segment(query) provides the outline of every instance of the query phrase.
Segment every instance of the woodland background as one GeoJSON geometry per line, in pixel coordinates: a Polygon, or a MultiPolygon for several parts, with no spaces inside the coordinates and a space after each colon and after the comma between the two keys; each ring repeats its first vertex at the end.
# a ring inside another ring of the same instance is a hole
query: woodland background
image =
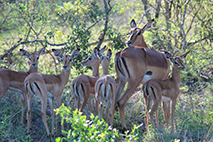
{"type": "MultiPolygon", "coordinates": [[[[163,126],[161,130],[151,129],[150,135],[146,134],[143,123],[144,112],[143,95],[141,91],[136,91],[129,101],[125,110],[128,129],[132,130],[135,124],[138,128],[132,135],[140,139],[131,141],[213,141],[213,87],[212,83],[213,75],[213,5],[212,1],[206,0],[120,0],[69,0],[0,0],[0,68],[8,68],[17,71],[27,71],[29,67],[28,62],[20,53],[19,49],[24,49],[32,52],[41,48],[46,45],[46,50],[39,60],[39,72],[46,74],[56,74],[60,73],[62,66],[58,60],[54,57],[51,51],[52,48],[62,49],[65,53],[70,53],[73,49],[78,48],[82,49],[79,55],[73,62],[70,77],[63,94],[62,98],[64,105],[75,110],[75,100],[72,92],[71,83],[74,78],[83,73],[92,75],[91,68],[80,66],[81,61],[87,57],[92,51],[94,47],[102,47],[105,45],[113,50],[113,55],[109,70],[110,75],[116,76],[114,66],[114,56],[116,52],[126,47],[125,42],[128,38],[129,24],[132,19],[135,19],[138,27],[142,27],[146,22],[154,18],[155,21],[151,28],[143,34],[149,48],[157,50],[166,50],[172,53],[173,55],[180,54],[186,51],[191,51],[186,60],[187,65],[185,70],[181,72],[181,92],[178,98],[175,115],[175,135],[171,134],[171,129],[166,130],[162,111],[160,108],[160,124],[163,126]]],[[[27,124],[20,125],[21,111],[20,94],[8,91],[0,102],[0,137],[1,141],[49,141],[40,115],[40,102],[38,98],[34,96],[33,107],[33,122],[34,130],[28,135],[26,134],[27,124]]],[[[115,111],[114,126],[117,130],[121,130],[121,123],[119,113],[115,111]]],[[[51,128],[51,120],[49,108],[47,110],[49,128],[51,128]]],[[[90,110],[87,106],[85,113],[88,117],[90,114],[90,110]]],[[[100,72],[102,75],[102,70],[100,66],[100,72]]],[[[70,128],[68,123],[66,129],[70,128]]]]}

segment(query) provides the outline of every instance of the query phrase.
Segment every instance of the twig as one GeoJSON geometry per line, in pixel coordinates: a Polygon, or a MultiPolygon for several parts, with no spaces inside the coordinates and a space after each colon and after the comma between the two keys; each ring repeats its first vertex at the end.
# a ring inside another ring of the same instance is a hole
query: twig
{"type": "MultiPolygon", "coordinates": [[[[104,1],[105,9],[106,18],[105,21],[105,26],[104,31],[101,38],[100,39],[98,44],[97,47],[99,49],[104,39],[105,33],[106,35],[108,21],[108,16],[109,10],[110,10],[112,9],[108,9],[108,6],[106,2],[106,0],[102,0],[104,1]]],[[[110,0],[108,0],[108,4],[111,4],[110,3],[110,0]]],[[[112,7],[110,5],[109,6],[112,7]]]]}
{"type": "Polygon", "coordinates": [[[87,30],[88,30],[96,25],[101,19],[101,18],[97,20],[96,20],[92,25],[87,28],[87,30]]]}
{"type": "Polygon", "coordinates": [[[21,39],[16,43],[18,44],[16,44],[11,48],[3,55],[0,57],[0,61],[1,60],[6,56],[7,56],[7,54],[11,52],[21,44],[21,40],[23,39],[21,39]]]}
{"type": "Polygon", "coordinates": [[[204,40],[209,39],[213,39],[213,37],[209,36],[206,36],[202,38],[194,41],[195,42],[190,42],[186,44],[187,46],[196,44],[203,41],[204,40]]]}
{"type": "Polygon", "coordinates": [[[187,35],[189,31],[190,31],[195,18],[201,7],[201,3],[204,1],[202,0],[199,5],[199,6],[192,19],[189,27],[186,33],[186,35],[187,35]]]}
{"type": "MultiPolygon", "coordinates": [[[[12,8],[11,9],[7,14],[7,15],[3,21],[2,22],[0,26],[0,30],[2,26],[6,21],[10,13],[13,11],[14,7],[12,8]]],[[[19,3],[20,0],[19,1],[15,4],[19,3]]]]}
{"type": "Polygon", "coordinates": [[[183,14],[183,19],[182,23],[180,27],[182,29],[184,41],[183,48],[184,48],[184,52],[185,52],[186,44],[186,36],[183,25],[184,25],[186,12],[187,8],[187,7],[189,0],[185,3],[184,13],[183,14]]]}

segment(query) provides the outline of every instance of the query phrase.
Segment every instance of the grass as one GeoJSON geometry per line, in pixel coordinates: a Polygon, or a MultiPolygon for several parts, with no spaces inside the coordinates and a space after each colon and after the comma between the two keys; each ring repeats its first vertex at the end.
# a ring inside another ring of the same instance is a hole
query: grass
{"type": "MultiPolygon", "coordinates": [[[[127,128],[131,130],[134,125],[138,125],[142,124],[142,126],[138,128],[138,132],[141,138],[139,141],[160,141],[164,142],[171,141],[183,141],[187,142],[194,141],[213,141],[213,90],[210,82],[207,82],[200,80],[197,85],[187,91],[181,91],[177,101],[176,109],[175,114],[175,132],[173,135],[171,132],[171,122],[169,122],[169,127],[170,128],[166,129],[162,110],[159,106],[159,111],[160,129],[153,129],[150,123],[150,134],[146,134],[143,122],[145,112],[144,110],[143,95],[140,90],[135,92],[126,105],[125,112],[127,128]]],[[[0,137],[2,141],[50,141],[50,138],[47,137],[45,128],[42,120],[40,111],[41,107],[40,101],[38,97],[34,95],[33,102],[32,112],[33,124],[33,129],[30,134],[26,134],[27,127],[26,114],[25,117],[24,125],[20,125],[21,111],[20,94],[13,92],[8,91],[5,95],[0,102],[0,137]]],[[[62,98],[64,105],[71,107],[73,111],[75,108],[75,99],[73,95],[69,83],[64,91],[62,98]]],[[[120,111],[116,111],[114,118],[114,127],[121,131],[121,122],[119,112],[120,111]]],[[[47,119],[48,125],[51,131],[51,118],[49,106],[48,105],[47,112],[47,119]]],[[[87,105],[84,110],[84,114],[88,116],[88,119],[92,110],[87,105]]],[[[97,110],[93,114],[98,115],[97,110]]],[[[69,127],[69,125],[65,125],[67,130],[69,127]]],[[[57,132],[55,137],[60,136],[57,132]]]]}

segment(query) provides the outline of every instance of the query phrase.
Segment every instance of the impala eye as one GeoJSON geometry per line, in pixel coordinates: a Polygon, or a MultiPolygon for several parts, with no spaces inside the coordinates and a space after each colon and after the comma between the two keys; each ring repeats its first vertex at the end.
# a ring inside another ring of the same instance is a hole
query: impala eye
{"type": "Polygon", "coordinates": [[[91,56],[90,58],[89,56],[88,60],[92,60],[91,56]]]}
{"type": "Polygon", "coordinates": [[[37,61],[39,58],[39,56],[37,56],[37,61]]]}
{"type": "Polygon", "coordinates": [[[178,64],[180,64],[176,61],[173,63],[178,64]]]}
{"type": "Polygon", "coordinates": [[[30,56],[29,58],[31,60],[32,60],[30,56]]]}
{"type": "Polygon", "coordinates": [[[69,58],[70,63],[72,60],[72,58],[69,58]]]}

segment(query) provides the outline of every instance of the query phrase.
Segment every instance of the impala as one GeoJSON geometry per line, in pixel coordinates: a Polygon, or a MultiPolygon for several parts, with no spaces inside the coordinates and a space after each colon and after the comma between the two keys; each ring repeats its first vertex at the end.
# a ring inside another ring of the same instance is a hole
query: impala
{"type": "MultiPolygon", "coordinates": [[[[27,119],[28,125],[27,129],[27,133],[29,133],[29,130],[32,126],[32,121],[31,114],[32,108],[31,103],[33,95],[34,94],[38,95],[41,100],[42,104],[42,108],[41,113],[42,117],[47,133],[48,137],[50,135],[49,130],[47,125],[46,116],[47,99],[49,100],[50,104],[52,120],[52,133],[54,136],[54,116],[53,107],[54,109],[53,99],[55,98],[57,102],[57,107],[61,107],[61,98],[63,90],[69,79],[71,63],[74,58],[78,56],[80,48],[73,51],[71,55],[64,55],[64,57],[60,51],[56,49],[52,49],[56,57],[60,58],[63,62],[63,68],[60,74],[56,75],[49,74],[49,75],[37,73],[33,73],[28,76],[27,77],[24,81],[24,85],[26,90],[27,102],[28,106],[27,119]]],[[[62,124],[62,130],[64,130],[64,126],[62,124]]]]}
{"type": "Polygon", "coordinates": [[[142,89],[144,93],[144,100],[146,112],[146,116],[144,120],[146,127],[147,134],[149,132],[148,123],[149,117],[148,110],[149,112],[150,102],[152,99],[154,103],[150,112],[150,119],[153,126],[155,128],[153,116],[154,118],[154,112],[156,112],[156,121],[158,129],[159,129],[159,124],[157,112],[158,106],[160,105],[161,101],[166,103],[168,109],[165,109],[163,110],[168,112],[164,112],[164,116],[166,123],[167,128],[170,115],[170,101],[172,101],[172,113],[171,117],[172,131],[174,130],[174,123],[173,125],[175,107],[179,93],[179,86],[181,78],[180,77],[180,71],[184,69],[186,67],[184,66],[182,58],[185,58],[189,52],[187,52],[179,56],[172,58],[172,57],[169,53],[165,53],[168,58],[170,55],[170,59],[173,64],[172,69],[172,77],[168,79],[164,80],[158,80],[154,79],[150,80],[144,84],[142,89]]]}
{"type": "Polygon", "coordinates": [[[151,79],[166,79],[168,76],[170,70],[169,66],[170,66],[169,62],[166,58],[164,54],[159,52],[152,49],[148,49],[147,44],[146,44],[142,35],[144,31],[148,29],[151,25],[151,23],[155,20],[151,20],[141,28],[137,28],[135,22],[131,20],[130,27],[131,25],[130,37],[129,41],[127,43],[128,47],[116,53],[115,58],[115,68],[118,81],[118,83],[116,93],[116,97],[115,102],[120,109],[119,108],[122,123],[123,131],[126,131],[125,110],[125,106],[127,102],[132,95],[134,91],[141,82],[142,84],[151,79]],[[124,87],[126,83],[128,81],[128,85],[126,90],[122,97],[118,100],[124,87]],[[142,46],[134,46],[138,43],[142,46]],[[139,42],[140,39],[143,42],[139,42]]]}
{"type": "Polygon", "coordinates": [[[25,89],[24,88],[24,80],[30,73],[37,72],[38,70],[38,60],[40,55],[45,51],[46,47],[43,47],[43,48],[38,51],[40,52],[36,52],[36,50],[34,53],[30,54],[25,50],[24,49],[20,49],[21,54],[28,57],[31,62],[30,69],[26,72],[18,72],[8,69],[0,69],[0,101],[4,95],[7,91],[8,89],[19,92],[21,93],[22,111],[21,124],[23,124],[24,116],[24,112],[26,105],[26,97],[24,93],[25,89]]]}
{"type": "Polygon", "coordinates": [[[72,83],[73,88],[73,92],[75,95],[77,108],[82,111],[86,105],[87,101],[90,97],[91,100],[89,102],[91,107],[93,108],[92,103],[92,98],[94,98],[95,90],[95,84],[97,80],[100,76],[99,73],[99,69],[100,61],[99,56],[102,55],[105,50],[106,46],[104,46],[100,51],[98,48],[94,48],[93,53],[85,60],[81,62],[82,66],[92,66],[92,71],[93,75],[92,76],[86,75],[81,75],[74,79],[72,83]],[[82,101],[82,105],[80,105],[80,101],[82,101]]]}
{"type": "Polygon", "coordinates": [[[107,53],[107,55],[100,56],[101,63],[103,71],[103,75],[97,80],[95,86],[95,90],[96,106],[99,113],[99,117],[100,121],[102,117],[103,106],[103,102],[105,99],[106,103],[106,121],[108,124],[108,118],[110,118],[110,123],[112,128],[113,124],[114,108],[115,97],[116,85],[116,83],[113,77],[109,75],[108,70],[111,57],[112,53],[111,49],[109,49],[107,53]],[[109,107],[110,109],[110,114],[109,111],[109,107]]]}

